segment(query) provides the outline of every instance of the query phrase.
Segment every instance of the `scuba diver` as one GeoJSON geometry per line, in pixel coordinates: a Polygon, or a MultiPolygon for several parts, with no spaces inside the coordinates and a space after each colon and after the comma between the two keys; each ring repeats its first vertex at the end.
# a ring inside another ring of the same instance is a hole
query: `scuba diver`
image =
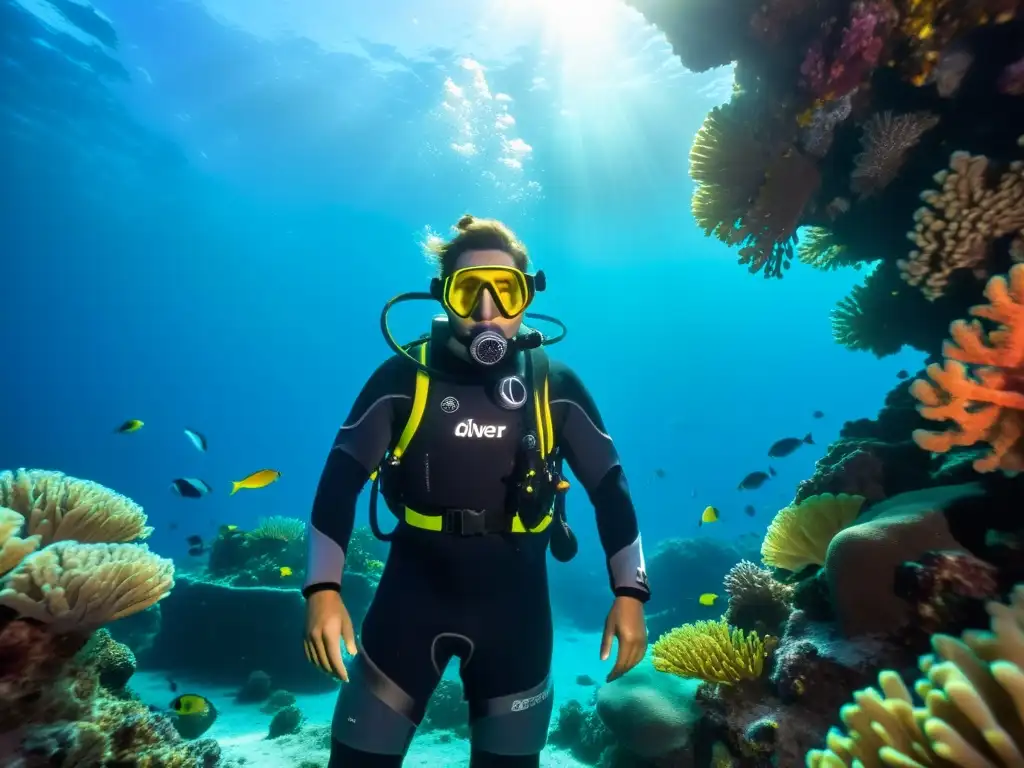
{"type": "Polygon", "coordinates": [[[551,665],[553,630],[546,571],[546,552],[565,562],[576,553],[576,541],[564,514],[568,481],[562,475],[563,457],[593,504],[613,597],[599,652],[604,661],[617,640],[617,657],[608,679],[619,677],[642,660],[647,644],[643,607],[650,595],[635,511],[617,452],[588,391],[569,367],[549,359],[542,348],[564,337],[565,326],[550,316],[525,313],[537,293],[545,288],[544,273],[527,274],[527,250],[503,223],[463,216],[451,241],[433,238],[426,247],[440,269],[429,292],[402,294],[385,305],[380,324],[394,355],[378,367],[361,390],[330,451],[316,493],[309,530],[309,559],[303,594],[307,601],[305,652],[312,664],[344,681],[333,718],[330,768],[399,767],[449,660],[457,656],[471,727],[471,768],[538,768],[552,713],[551,665]],[[359,493],[371,479],[370,522],[375,534],[392,544],[357,645],[352,621],[343,603],[343,574],[359,493]],[[444,309],[425,338],[399,346],[387,326],[388,311],[395,303],[412,300],[439,301],[444,309]],[[554,322],[563,332],[553,339],[523,325],[524,316],[554,322]],[[376,516],[378,493],[398,522],[388,534],[383,531],[376,516]],[[346,670],[340,650],[342,641],[352,658],[346,670]]]}

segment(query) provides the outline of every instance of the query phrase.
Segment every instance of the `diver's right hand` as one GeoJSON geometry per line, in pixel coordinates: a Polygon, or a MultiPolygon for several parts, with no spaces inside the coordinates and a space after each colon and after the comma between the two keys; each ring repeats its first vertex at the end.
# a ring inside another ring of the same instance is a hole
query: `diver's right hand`
{"type": "Polygon", "coordinates": [[[307,600],[306,629],[304,645],[307,658],[310,662],[326,673],[348,682],[348,674],[342,659],[340,648],[342,639],[350,655],[355,655],[357,651],[353,625],[349,614],[339,593],[333,590],[322,590],[311,594],[307,600]]]}

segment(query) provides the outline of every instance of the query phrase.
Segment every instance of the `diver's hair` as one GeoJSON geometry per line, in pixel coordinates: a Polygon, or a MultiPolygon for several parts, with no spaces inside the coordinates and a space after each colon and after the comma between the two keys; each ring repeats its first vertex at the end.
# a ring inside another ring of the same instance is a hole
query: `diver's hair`
{"type": "Polygon", "coordinates": [[[480,219],[465,213],[455,225],[456,234],[448,241],[436,234],[429,234],[424,244],[424,250],[429,260],[436,266],[441,277],[451,274],[459,257],[468,251],[481,250],[497,250],[505,252],[511,256],[517,268],[526,272],[529,262],[527,249],[506,225],[496,219],[480,219]]]}

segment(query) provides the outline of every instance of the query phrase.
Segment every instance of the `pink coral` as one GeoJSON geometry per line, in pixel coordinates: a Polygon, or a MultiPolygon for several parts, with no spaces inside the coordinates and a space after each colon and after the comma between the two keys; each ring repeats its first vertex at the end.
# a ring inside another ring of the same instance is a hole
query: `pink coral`
{"type": "MultiPolygon", "coordinates": [[[[895,11],[889,3],[858,0],[851,5],[849,21],[843,30],[838,48],[830,57],[826,57],[823,42],[819,40],[811,45],[801,66],[805,86],[815,98],[828,101],[844,96],[860,86],[877,66],[889,34],[897,18],[895,11]]],[[[824,37],[828,37],[830,30],[826,28],[824,37]]]]}

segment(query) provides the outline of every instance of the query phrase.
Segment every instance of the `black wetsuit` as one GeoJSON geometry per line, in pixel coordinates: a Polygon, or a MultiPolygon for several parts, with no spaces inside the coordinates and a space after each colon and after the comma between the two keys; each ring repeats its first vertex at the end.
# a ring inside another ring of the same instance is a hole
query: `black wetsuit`
{"type": "MultiPolygon", "coordinates": [[[[332,767],[399,766],[448,660],[460,656],[460,672],[470,709],[474,766],[538,766],[552,710],[550,677],[552,625],[546,574],[546,553],[550,529],[542,533],[497,533],[481,535],[434,532],[400,522],[374,599],[362,625],[360,652],[349,667],[350,682],[342,687],[333,725],[332,767]]],[[[406,506],[427,514],[446,509],[504,509],[526,412],[506,410],[494,402],[494,380],[521,370],[523,354],[484,374],[453,354],[440,339],[430,344],[430,366],[481,383],[457,384],[431,377],[422,422],[403,456],[399,476],[406,506]]],[[[411,412],[416,368],[397,355],[382,364],[365,384],[333,445],[319,484],[313,508],[305,595],[320,589],[339,589],[358,495],[387,452],[394,448],[411,412]]],[[[636,516],[617,453],[588,392],[570,368],[551,361],[549,397],[557,447],[594,505],[613,593],[646,600],[649,595],[636,516]]]]}

